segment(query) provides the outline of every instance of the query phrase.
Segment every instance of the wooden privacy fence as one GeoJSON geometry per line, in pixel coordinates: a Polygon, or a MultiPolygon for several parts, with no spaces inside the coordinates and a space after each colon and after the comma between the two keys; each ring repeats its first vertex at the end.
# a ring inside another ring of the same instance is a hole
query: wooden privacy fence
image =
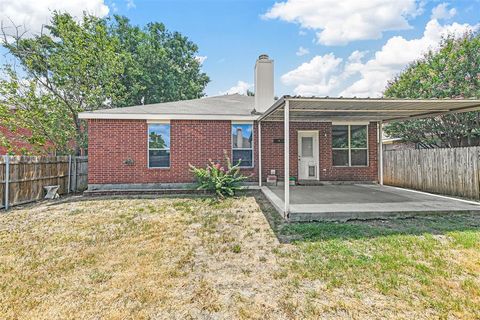
{"type": "Polygon", "coordinates": [[[45,196],[44,186],[53,185],[59,185],[59,194],[64,194],[72,192],[81,192],[87,188],[87,171],[88,161],[87,157],[59,156],[61,157],[27,156],[0,156],[0,208],[8,208],[12,206],[34,201],[41,199],[45,196]]]}
{"type": "Polygon", "coordinates": [[[463,148],[427,149],[416,150],[386,151],[385,150],[383,160],[384,184],[420,190],[435,193],[462,197],[480,200],[480,147],[467,147],[463,148]]]}

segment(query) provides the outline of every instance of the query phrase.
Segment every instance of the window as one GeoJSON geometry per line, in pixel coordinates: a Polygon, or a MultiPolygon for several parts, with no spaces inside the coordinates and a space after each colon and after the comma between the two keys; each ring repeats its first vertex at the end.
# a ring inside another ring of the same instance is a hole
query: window
{"type": "Polygon", "coordinates": [[[150,168],[166,168],[170,167],[170,124],[164,123],[166,124],[148,124],[148,164],[150,168]]]}
{"type": "Polygon", "coordinates": [[[232,161],[234,165],[240,162],[240,167],[253,167],[253,124],[232,124],[232,161]]]}
{"type": "Polygon", "coordinates": [[[333,166],[367,166],[368,162],[368,129],[366,125],[334,125],[332,128],[332,148],[333,166]]]}

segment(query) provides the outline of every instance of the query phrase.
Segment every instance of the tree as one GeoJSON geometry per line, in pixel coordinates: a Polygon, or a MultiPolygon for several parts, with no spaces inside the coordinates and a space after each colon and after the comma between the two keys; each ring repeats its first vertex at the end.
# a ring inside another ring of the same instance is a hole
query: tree
{"type": "MultiPolygon", "coordinates": [[[[384,93],[384,97],[395,98],[416,98],[420,99],[437,98],[480,98],[480,34],[468,33],[458,39],[448,35],[441,41],[439,50],[426,53],[423,58],[410,64],[402,73],[389,83],[384,93]]],[[[394,122],[386,126],[385,131],[389,136],[401,138],[405,141],[419,144],[425,147],[452,147],[480,145],[480,112],[470,112],[461,114],[450,114],[432,118],[399,122],[394,122]]]]}
{"type": "MultiPolygon", "coordinates": [[[[16,25],[13,33],[2,26],[3,44],[15,61],[3,67],[5,76],[0,82],[0,113],[9,115],[0,119],[0,125],[18,133],[22,129],[28,129],[23,138],[34,146],[37,151],[42,149],[49,153],[70,153],[73,149],[76,154],[87,145],[86,124],[77,117],[80,112],[108,108],[121,107],[143,103],[152,103],[201,97],[209,79],[200,69],[200,63],[196,60],[197,46],[179,33],[167,31],[162,23],[149,23],[145,30],[130,25],[128,19],[121,17],[102,19],[86,14],[80,22],[65,13],[54,12],[50,23],[39,34],[27,39],[16,25]]],[[[0,139],[0,143],[8,145],[8,141],[0,139]]]]}
{"type": "Polygon", "coordinates": [[[177,32],[169,32],[162,23],[149,23],[143,30],[137,26],[132,26],[126,17],[116,16],[109,29],[111,35],[119,40],[121,49],[129,55],[129,59],[126,60],[125,73],[121,80],[122,84],[129,89],[129,94],[125,96],[121,106],[130,105],[147,104],[199,98],[204,96],[203,90],[209,81],[208,76],[200,70],[201,65],[197,58],[198,47],[186,37],[177,32]]]}
{"type": "Polygon", "coordinates": [[[0,92],[2,96],[2,103],[15,108],[14,122],[7,124],[15,129],[24,127],[32,132],[24,138],[33,142],[51,142],[55,153],[68,153],[70,148],[69,142],[73,140],[76,153],[85,145],[84,125],[78,117],[78,112],[89,111],[114,106],[117,101],[121,101],[127,90],[119,80],[124,72],[126,56],[120,49],[120,42],[109,35],[106,21],[86,14],[81,22],[76,22],[70,15],[54,12],[51,22],[41,33],[31,38],[23,38],[16,26],[16,32],[12,35],[2,28],[4,46],[20,65],[19,71],[11,64],[4,67],[7,79],[0,82],[0,92]]]}
{"type": "Polygon", "coordinates": [[[64,111],[62,105],[58,104],[56,100],[51,94],[45,93],[41,95],[37,94],[38,88],[35,81],[30,81],[26,83],[22,83],[13,72],[6,70],[10,80],[4,80],[0,81],[0,94],[9,104],[0,103],[0,125],[13,133],[15,138],[20,142],[26,142],[31,146],[31,150],[22,150],[17,148],[16,144],[5,137],[0,137],[0,144],[7,147],[10,152],[25,153],[31,152],[35,154],[41,154],[48,153],[48,150],[54,150],[59,153],[66,153],[70,142],[76,133],[71,117],[64,111]]]}

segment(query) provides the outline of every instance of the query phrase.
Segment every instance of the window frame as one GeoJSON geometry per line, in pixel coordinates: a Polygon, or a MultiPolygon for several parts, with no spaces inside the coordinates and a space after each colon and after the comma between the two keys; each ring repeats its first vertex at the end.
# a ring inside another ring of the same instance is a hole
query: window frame
{"type": "Polygon", "coordinates": [[[170,139],[171,140],[171,124],[170,121],[156,121],[154,122],[147,122],[147,168],[157,170],[155,169],[163,170],[167,170],[171,168],[171,141],[170,141],[169,140],[170,147],[168,148],[150,148],[150,131],[149,129],[150,125],[169,125],[170,139]],[[167,167],[154,167],[150,166],[150,150],[168,150],[169,152],[169,166],[167,167]]]}
{"type": "Polygon", "coordinates": [[[242,169],[253,169],[255,166],[255,157],[254,153],[255,139],[255,131],[254,133],[255,127],[254,122],[250,121],[243,122],[241,121],[231,121],[230,130],[230,136],[231,140],[230,144],[231,148],[231,155],[232,165],[235,165],[233,156],[234,150],[251,150],[252,152],[252,162],[251,160],[252,165],[250,166],[244,166],[240,165],[239,168],[242,169]],[[252,138],[251,147],[249,148],[234,148],[233,145],[234,144],[233,137],[233,130],[232,130],[234,125],[251,125],[252,127],[252,138]]]}
{"type": "Polygon", "coordinates": [[[332,138],[331,136],[332,144],[332,166],[335,167],[360,167],[364,168],[365,167],[369,167],[369,125],[367,124],[345,124],[341,123],[343,124],[332,124],[332,138]],[[351,126],[364,126],[366,129],[366,148],[352,148],[351,145],[351,126]],[[346,148],[334,148],[333,145],[333,127],[335,126],[347,126],[348,130],[348,147],[346,148]],[[348,154],[348,165],[334,165],[333,162],[333,151],[336,150],[347,150],[348,154]],[[367,160],[365,165],[352,165],[351,158],[353,157],[351,156],[352,150],[365,150],[366,152],[367,160]]]}

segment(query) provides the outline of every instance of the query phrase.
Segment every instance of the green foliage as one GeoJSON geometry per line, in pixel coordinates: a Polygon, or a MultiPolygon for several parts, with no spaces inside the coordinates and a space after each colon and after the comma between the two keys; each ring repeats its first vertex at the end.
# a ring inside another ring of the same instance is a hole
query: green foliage
{"type": "Polygon", "coordinates": [[[110,26],[109,30],[112,36],[119,40],[122,51],[128,54],[125,67],[125,73],[121,80],[124,86],[130,90],[123,100],[119,102],[118,106],[135,105],[143,103],[147,104],[181,100],[199,98],[204,95],[203,91],[209,80],[208,76],[200,70],[201,66],[196,57],[199,48],[186,37],[178,32],[169,32],[163,23],[149,23],[143,30],[137,26],[132,26],[126,17],[115,16],[114,21],[110,26]]]}
{"type": "Polygon", "coordinates": [[[198,47],[179,33],[167,31],[164,25],[159,23],[148,24],[145,30],[130,25],[126,18],[118,17],[111,24],[109,19],[102,19],[86,14],[80,23],[67,14],[54,12],[49,25],[45,27],[48,32],[25,38],[17,36],[23,32],[15,32],[11,35],[3,34],[3,45],[14,59],[12,63],[4,65],[4,75],[0,83],[0,112],[2,116],[0,123],[18,134],[26,142],[33,143],[36,152],[53,153],[78,153],[87,146],[86,123],[77,118],[80,112],[148,103],[197,98],[203,95],[203,90],[210,79],[200,71],[200,65],[195,57],[198,47]],[[6,110],[11,115],[2,117],[6,110]]]}
{"type": "Polygon", "coordinates": [[[241,253],[241,246],[239,244],[235,244],[231,247],[231,251],[234,253],[241,253]]]}
{"type": "Polygon", "coordinates": [[[218,197],[222,198],[234,196],[235,192],[244,188],[240,184],[249,177],[241,175],[239,166],[240,162],[234,166],[227,155],[225,155],[226,168],[219,163],[216,163],[210,160],[206,168],[198,168],[190,164],[191,171],[194,175],[198,184],[198,190],[206,190],[214,192],[218,197]]]}
{"type": "Polygon", "coordinates": [[[86,14],[81,22],[75,21],[70,15],[54,12],[51,22],[46,28],[48,32],[36,35],[31,38],[5,37],[3,45],[20,65],[22,70],[17,70],[9,64],[4,67],[8,77],[0,83],[0,90],[3,95],[3,104],[14,107],[14,122],[9,125],[18,132],[22,128],[30,129],[31,133],[24,135],[24,140],[33,143],[37,146],[44,146],[48,140],[53,148],[49,153],[68,153],[72,142],[78,154],[80,147],[85,147],[84,125],[78,117],[78,112],[90,111],[111,106],[125,94],[126,90],[119,81],[125,69],[124,64],[125,54],[120,51],[119,41],[109,36],[106,21],[86,14]]]}
{"type": "Polygon", "coordinates": [[[4,102],[0,104],[1,115],[0,120],[0,126],[9,130],[14,135],[16,139],[22,142],[26,142],[32,146],[30,151],[19,149],[12,140],[5,137],[0,137],[0,144],[8,149],[10,153],[18,153],[25,154],[29,153],[38,154],[49,153],[49,150],[55,150],[51,153],[68,153],[69,142],[75,135],[75,128],[68,114],[63,111],[61,106],[57,103],[55,98],[50,93],[36,94],[39,89],[37,81],[22,81],[11,68],[6,68],[5,72],[9,76],[9,80],[0,80],[0,94],[3,98],[4,102]],[[10,106],[15,106],[12,110],[10,106]]]}
{"type": "MultiPolygon", "coordinates": [[[[449,36],[443,39],[439,51],[430,51],[421,59],[412,63],[404,72],[389,83],[384,94],[387,98],[480,98],[480,35],[469,33],[460,38],[449,36]]],[[[470,112],[469,113],[445,115],[433,118],[391,123],[384,129],[389,136],[401,138],[407,142],[419,143],[425,147],[450,147],[480,145],[480,112],[470,112]]]]}

